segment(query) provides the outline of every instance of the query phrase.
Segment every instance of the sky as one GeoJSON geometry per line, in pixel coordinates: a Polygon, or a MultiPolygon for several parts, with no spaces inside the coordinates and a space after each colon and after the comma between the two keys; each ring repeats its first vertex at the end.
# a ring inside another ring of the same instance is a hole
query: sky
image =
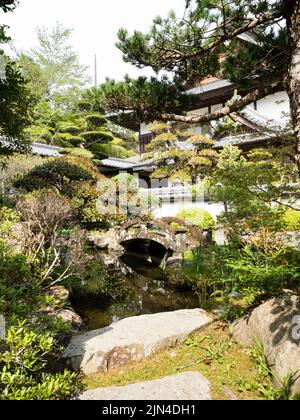
{"type": "Polygon", "coordinates": [[[136,29],[146,32],[151,25],[153,18],[159,15],[164,17],[172,8],[180,18],[184,14],[185,0],[87,0],[83,1],[77,0],[21,0],[18,8],[12,13],[5,14],[0,11],[0,22],[10,26],[8,33],[11,37],[16,48],[27,50],[37,44],[35,29],[39,27],[53,27],[58,22],[74,30],[70,41],[74,46],[75,51],[79,54],[81,63],[89,66],[89,74],[92,78],[94,74],[94,58],[97,54],[98,68],[98,83],[103,82],[106,77],[121,80],[126,73],[133,77],[152,74],[151,68],[140,70],[122,60],[122,54],[115,46],[117,39],[117,32],[121,27],[125,27],[131,32],[136,29]]]}

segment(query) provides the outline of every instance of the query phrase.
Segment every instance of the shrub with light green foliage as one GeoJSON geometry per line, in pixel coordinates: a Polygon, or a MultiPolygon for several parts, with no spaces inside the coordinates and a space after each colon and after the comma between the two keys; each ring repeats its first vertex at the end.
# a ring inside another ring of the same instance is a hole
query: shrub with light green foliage
{"type": "Polygon", "coordinates": [[[300,211],[289,209],[284,215],[283,219],[284,221],[284,229],[285,231],[298,232],[300,231],[300,211]]]}
{"type": "Polygon", "coordinates": [[[113,140],[114,139],[113,135],[108,132],[102,131],[89,131],[81,134],[81,138],[82,136],[84,140],[89,143],[96,142],[105,143],[113,140]]]}
{"type": "Polygon", "coordinates": [[[69,139],[72,138],[72,135],[67,133],[57,133],[54,137],[53,141],[53,145],[64,148],[67,147],[72,147],[72,145],[69,139]]]}
{"type": "Polygon", "coordinates": [[[92,114],[85,116],[85,120],[86,120],[89,127],[96,128],[105,125],[106,121],[105,117],[99,114],[95,114],[92,114]]]}
{"type": "Polygon", "coordinates": [[[25,130],[30,137],[30,138],[33,142],[44,143],[49,143],[52,137],[52,134],[48,128],[39,126],[37,125],[32,125],[31,127],[25,130]]]}
{"type": "Polygon", "coordinates": [[[200,209],[196,209],[190,208],[192,209],[185,209],[176,215],[176,217],[182,219],[191,223],[200,228],[210,230],[215,228],[215,222],[213,218],[208,211],[200,209]]]}
{"type": "Polygon", "coordinates": [[[109,157],[124,159],[134,156],[133,152],[127,150],[121,146],[115,145],[110,142],[111,143],[103,144],[95,144],[90,146],[89,149],[98,159],[103,159],[109,157]]]}
{"type": "Polygon", "coordinates": [[[63,122],[59,127],[59,132],[62,133],[66,133],[73,136],[77,136],[81,131],[82,133],[82,127],[77,126],[75,125],[71,122],[63,122]]]}
{"type": "Polygon", "coordinates": [[[68,142],[72,144],[72,146],[76,147],[84,143],[85,143],[85,141],[82,137],[78,136],[73,136],[68,138],[68,142]]]}
{"type": "Polygon", "coordinates": [[[29,327],[26,327],[26,321],[22,321],[8,329],[6,339],[1,345],[0,360],[0,400],[60,400],[71,399],[78,390],[78,386],[76,380],[76,375],[66,370],[61,373],[51,373],[51,365],[62,349],[59,346],[52,333],[48,332],[38,332],[29,327]]]}
{"type": "Polygon", "coordinates": [[[0,244],[2,240],[6,241],[12,237],[12,227],[13,227],[15,223],[19,222],[20,218],[17,212],[13,209],[12,208],[1,205],[1,200],[0,203],[0,244]]]}
{"type": "Polygon", "coordinates": [[[89,158],[87,159],[92,159],[94,156],[92,152],[88,150],[83,148],[78,148],[76,147],[74,148],[69,149],[71,148],[63,149],[65,150],[61,153],[64,155],[70,155],[80,157],[89,158]]]}
{"type": "Polygon", "coordinates": [[[232,270],[230,277],[223,280],[233,288],[250,296],[266,294],[275,295],[279,293],[284,289],[298,290],[300,283],[300,252],[288,248],[276,243],[269,244],[255,242],[239,250],[238,255],[231,257],[224,261],[226,266],[232,270]]]}

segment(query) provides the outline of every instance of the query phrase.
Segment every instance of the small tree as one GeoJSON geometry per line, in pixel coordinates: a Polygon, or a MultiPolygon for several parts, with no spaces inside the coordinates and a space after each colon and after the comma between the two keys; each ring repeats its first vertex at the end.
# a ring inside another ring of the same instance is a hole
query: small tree
{"type": "Polygon", "coordinates": [[[211,148],[216,142],[205,135],[197,135],[190,131],[179,131],[167,124],[154,124],[149,128],[155,133],[155,137],[148,147],[148,152],[144,159],[151,158],[158,168],[152,175],[153,178],[167,178],[178,181],[190,181],[195,182],[198,176],[207,174],[217,161],[218,153],[211,148]],[[185,142],[184,147],[180,148],[180,141],[185,142]]]}

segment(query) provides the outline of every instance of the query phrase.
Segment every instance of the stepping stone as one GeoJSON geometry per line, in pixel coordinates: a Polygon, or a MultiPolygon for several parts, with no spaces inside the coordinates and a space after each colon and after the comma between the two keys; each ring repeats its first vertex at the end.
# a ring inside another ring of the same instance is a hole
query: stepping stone
{"type": "Polygon", "coordinates": [[[115,368],[123,366],[132,361],[140,361],[148,357],[153,354],[183,343],[190,334],[197,331],[211,323],[212,319],[208,316],[206,312],[200,309],[194,309],[192,310],[186,310],[127,318],[117,322],[105,328],[89,332],[88,333],[73,337],[70,344],[66,349],[63,355],[63,359],[66,365],[77,371],[81,370],[85,375],[94,374],[100,371],[108,371],[115,368]]]}
{"type": "Polygon", "coordinates": [[[118,387],[116,386],[91,390],[84,392],[78,399],[83,400],[112,401],[125,400],[135,400],[160,401],[165,400],[169,401],[206,400],[212,400],[210,388],[210,384],[206,378],[199,373],[195,372],[187,372],[167,377],[157,380],[137,383],[125,386],[118,387]]]}

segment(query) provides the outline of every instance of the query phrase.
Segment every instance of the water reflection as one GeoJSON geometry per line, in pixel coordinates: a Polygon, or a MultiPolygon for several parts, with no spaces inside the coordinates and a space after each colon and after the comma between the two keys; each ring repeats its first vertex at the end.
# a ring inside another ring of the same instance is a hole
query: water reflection
{"type": "Polygon", "coordinates": [[[153,244],[145,243],[135,244],[128,246],[124,254],[120,257],[116,258],[115,268],[125,273],[124,279],[126,292],[124,298],[120,301],[115,302],[103,297],[94,297],[82,300],[74,304],[76,311],[83,317],[87,324],[89,329],[95,329],[102,328],[109,325],[113,322],[127,317],[153,313],[165,312],[182,309],[190,309],[198,307],[199,303],[197,298],[192,291],[180,290],[169,284],[167,276],[164,271],[160,266],[166,256],[166,249],[163,254],[161,249],[154,250],[153,244]]]}

